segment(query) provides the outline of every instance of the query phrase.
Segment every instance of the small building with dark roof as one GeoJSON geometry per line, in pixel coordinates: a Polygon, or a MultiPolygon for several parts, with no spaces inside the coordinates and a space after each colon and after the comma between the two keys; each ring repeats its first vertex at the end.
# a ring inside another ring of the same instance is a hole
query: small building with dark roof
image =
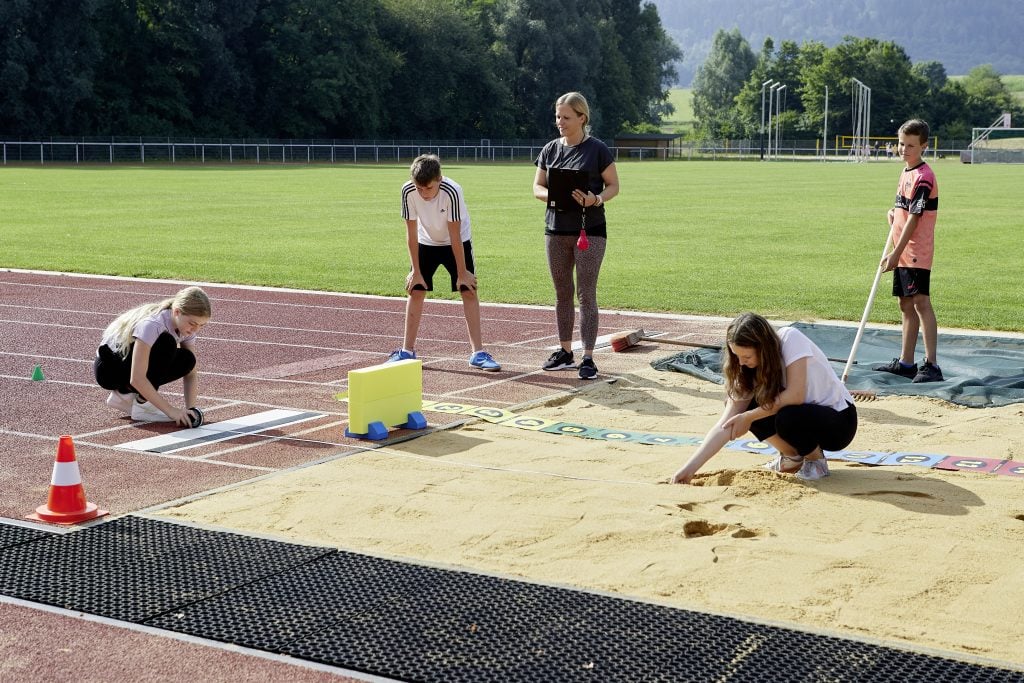
{"type": "Polygon", "coordinates": [[[652,158],[667,159],[671,142],[683,136],[682,134],[664,133],[620,133],[614,137],[613,147],[618,148],[618,152],[632,158],[652,158]]]}

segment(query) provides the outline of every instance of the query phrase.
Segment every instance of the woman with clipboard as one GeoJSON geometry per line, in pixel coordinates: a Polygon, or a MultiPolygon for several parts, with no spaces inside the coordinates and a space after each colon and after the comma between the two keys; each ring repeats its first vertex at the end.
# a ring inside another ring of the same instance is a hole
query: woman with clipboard
{"type": "Polygon", "coordinates": [[[580,306],[580,334],[584,353],[578,369],[580,379],[596,379],[598,370],[592,358],[598,330],[597,282],[606,246],[606,229],[604,203],[618,195],[619,183],[613,156],[606,145],[589,134],[589,105],[581,93],[569,92],[555,101],[555,123],[561,135],[544,146],[535,162],[534,196],[546,204],[545,229],[547,258],[556,294],[556,318],[561,348],[555,351],[542,366],[550,371],[576,367],[572,346],[575,317],[574,289],[580,306]]]}

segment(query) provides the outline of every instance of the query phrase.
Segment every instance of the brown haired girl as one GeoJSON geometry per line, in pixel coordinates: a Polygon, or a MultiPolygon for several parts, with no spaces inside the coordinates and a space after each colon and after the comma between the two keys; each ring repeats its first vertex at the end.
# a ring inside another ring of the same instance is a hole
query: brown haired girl
{"type": "Polygon", "coordinates": [[[820,479],[830,474],[823,450],[841,450],[851,443],[857,429],[857,416],[852,397],[831,366],[823,352],[800,331],[789,326],[776,331],[765,318],[750,312],[739,315],[728,327],[723,355],[723,369],[727,399],[725,410],[693,456],[672,478],[672,483],[689,483],[698,469],[731,440],[752,432],[758,439],[775,447],[780,454],[765,467],[778,472],[795,474],[806,481],[820,479]]]}

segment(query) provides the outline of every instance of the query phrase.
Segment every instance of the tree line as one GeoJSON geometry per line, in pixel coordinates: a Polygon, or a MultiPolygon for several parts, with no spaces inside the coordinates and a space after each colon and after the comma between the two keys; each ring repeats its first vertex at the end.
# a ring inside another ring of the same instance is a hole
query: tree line
{"type": "Polygon", "coordinates": [[[0,4],[0,136],[103,136],[112,135],[305,138],[541,138],[553,134],[553,99],[565,92],[578,89],[590,99],[595,133],[609,136],[631,126],[656,123],[670,108],[666,99],[681,52],[663,30],[655,5],[635,0],[148,0],[6,0],[0,4]]]}
{"type": "Polygon", "coordinates": [[[900,44],[876,39],[848,37],[831,49],[822,43],[783,41],[777,49],[772,38],[767,38],[756,55],[738,29],[717,31],[708,58],[698,70],[693,87],[693,104],[698,136],[713,138],[750,138],[758,136],[762,118],[763,84],[768,81],[786,85],[784,111],[777,117],[785,138],[821,138],[826,129],[831,134],[849,134],[853,129],[853,78],[871,88],[870,130],[873,136],[895,136],[897,127],[907,119],[915,117],[928,120],[934,137],[970,139],[972,127],[986,127],[1007,111],[1015,122],[1024,121],[1024,110],[990,64],[974,68],[962,79],[950,79],[941,63],[934,61],[912,63],[900,44]],[[826,122],[826,87],[828,95],[826,122]]]}

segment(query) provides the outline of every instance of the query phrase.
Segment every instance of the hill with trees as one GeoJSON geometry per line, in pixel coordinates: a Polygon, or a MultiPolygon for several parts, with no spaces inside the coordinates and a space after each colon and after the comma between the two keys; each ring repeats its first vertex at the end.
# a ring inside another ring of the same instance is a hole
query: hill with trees
{"type": "Polygon", "coordinates": [[[1024,50],[1021,46],[1024,33],[1024,12],[1018,3],[1001,0],[906,0],[897,4],[884,0],[764,0],[760,2],[745,0],[654,0],[666,30],[684,52],[684,58],[677,66],[680,85],[688,85],[710,52],[716,30],[738,28],[757,52],[765,38],[772,38],[775,43],[815,41],[830,47],[836,46],[848,35],[894,42],[902,46],[913,62],[940,62],[949,75],[964,75],[977,66],[989,64],[1001,74],[1024,74],[1024,50]]]}
{"type": "Polygon", "coordinates": [[[990,64],[976,67],[962,79],[950,79],[939,62],[912,62],[904,49],[894,42],[868,38],[847,37],[836,47],[826,47],[823,43],[783,41],[778,47],[768,38],[756,53],[737,28],[717,31],[708,57],[698,70],[693,86],[693,106],[699,138],[751,138],[757,135],[762,124],[765,84],[784,85],[786,98],[776,119],[782,137],[820,139],[826,130],[852,132],[854,79],[871,88],[870,129],[876,135],[893,135],[897,125],[908,118],[919,117],[929,121],[934,135],[947,138],[970,138],[971,128],[987,126],[1008,111],[1013,121],[1024,120],[1024,108],[990,64]]]}

